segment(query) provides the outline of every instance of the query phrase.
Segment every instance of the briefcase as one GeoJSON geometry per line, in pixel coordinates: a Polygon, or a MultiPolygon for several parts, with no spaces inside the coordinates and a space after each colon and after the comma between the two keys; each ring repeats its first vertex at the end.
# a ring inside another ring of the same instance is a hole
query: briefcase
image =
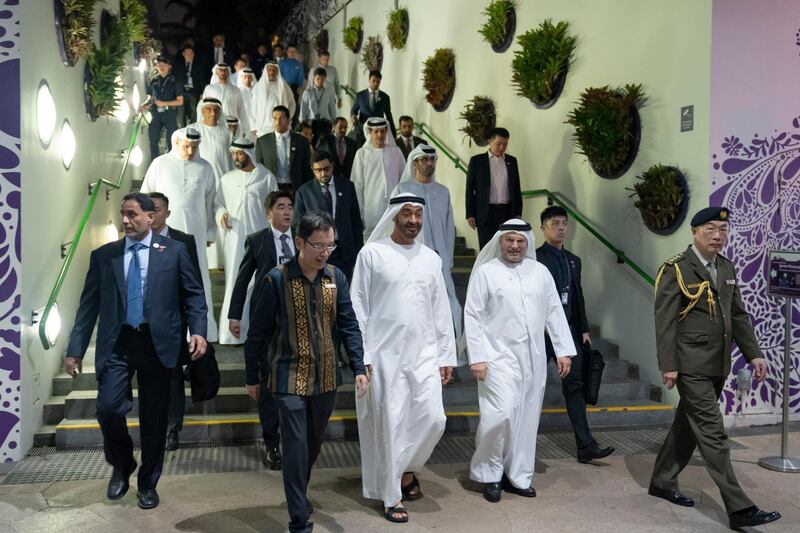
{"type": "Polygon", "coordinates": [[[217,395],[220,387],[220,374],[218,365],[215,356],[215,351],[212,344],[208,343],[205,355],[201,358],[194,361],[190,361],[185,370],[185,374],[186,380],[190,382],[192,401],[204,401],[212,399],[217,395]]]}
{"type": "Polygon", "coordinates": [[[598,402],[599,393],[603,371],[605,364],[602,354],[599,351],[591,349],[590,345],[586,342],[582,348],[583,352],[584,366],[583,365],[584,375],[584,390],[585,400],[587,404],[596,405],[598,402]]]}

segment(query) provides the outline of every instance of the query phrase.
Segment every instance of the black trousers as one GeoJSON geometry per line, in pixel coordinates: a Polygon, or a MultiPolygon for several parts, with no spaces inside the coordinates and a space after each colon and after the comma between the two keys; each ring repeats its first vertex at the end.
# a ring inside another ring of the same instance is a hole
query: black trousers
{"type": "Polygon", "coordinates": [[[492,238],[497,231],[499,226],[515,216],[511,204],[490,204],[489,206],[487,218],[483,225],[479,225],[477,228],[480,248],[482,249],[492,238]]]}
{"type": "Polygon", "coordinates": [[[178,107],[177,123],[179,127],[184,127],[197,121],[197,112],[196,108],[198,101],[198,96],[188,90],[184,90],[184,102],[182,106],[178,107]]]}
{"type": "Polygon", "coordinates": [[[161,134],[161,130],[165,128],[166,134],[166,148],[168,153],[171,149],[171,137],[177,128],[177,112],[172,108],[164,112],[151,112],[152,117],[148,130],[151,155],[152,160],[159,156],[159,141],[161,134]]]}
{"type": "Polygon", "coordinates": [[[280,425],[278,406],[270,389],[268,380],[262,380],[260,388],[258,406],[258,413],[260,422],[262,429],[262,434],[265,446],[269,450],[278,447],[280,443],[280,433],[279,429],[280,425]]]}
{"type": "Polygon", "coordinates": [[[173,371],[171,376],[169,400],[168,432],[178,432],[182,430],[185,410],[185,383],[183,367],[179,364],[173,371]]]}
{"type": "Polygon", "coordinates": [[[141,452],[141,464],[138,471],[138,489],[143,490],[155,488],[162,472],[168,416],[170,379],[173,369],[164,367],[156,354],[149,331],[139,332],[124,325],[110,357],[98,378],[97,416],[103,436],[105,457],[108,463],[118,470],[127,469],[133,460],[133,443],[128,431],[125,415],[132,410],[132,393],[131,380],[135,372],[138,381],[141,452]]]}
{"type": "Polygon", "coordinates": [[[283,438],[283,482],[290,520],[289,529],[291,533],[312,532],[313,524],[309,519],[312,507],[307,497],[307,489],[312,467],[320,452],[324,433],[335,402],[336,390],[323,394],[311,396],[302,396],[291,394],[275,393],[274,396],[280,412],[280,425],[283,438]]]}

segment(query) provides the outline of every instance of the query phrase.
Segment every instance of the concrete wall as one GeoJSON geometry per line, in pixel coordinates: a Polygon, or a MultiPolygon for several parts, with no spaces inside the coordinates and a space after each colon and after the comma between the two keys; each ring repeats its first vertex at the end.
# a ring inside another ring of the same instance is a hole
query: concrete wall
{"type": "MultiPolygon", "coordinates": [[[[670,237],[657,236],[646,229],[625,188],[634,184],[634,177],[656,162],[675,165],[685,172],[691,188],[690,213],[708,204],[708,134],[711,28],[711,1],[690,0],[526,0],[517,2],[517,36],[548,18],[567,21],[579,44],[560,100],[549,110],[536,110],[530,102],[516,95],[510,83],[513,52],[519,47],[515,42],[505,54],[495,54],[477,32],[487,0],[411,0],[399,3],[409,10],[410,30],[406,49],[392,52],[385,35],[386,13],[395,7],[390,0],[355,0],[326,25],[330,35],[331,63],[338,68],[344,82],[360,90],[366,86],[366,74],[359,58],[341,44],[341,30],[347,18],[358,15],[364,17],[365,36],[382,35],[385,51],[382,88],[390,94],[395,118],[406,113],[425,123],[465,161],[485,149],[470,146],[458,130],[464,123],[457,118],[466,101],[477,95],[490,95],[498,107],[498,123],[512,131],[509,152],[519,158],[523,189],[545,188],[564,193],[584,216],[653,277],[662,261],[684,249],[690,241],[688,222],[670,237]],[[632,168],[618,180],[606,180],[594,174],[583,156],[577,154],[571,140],[572,127],[563,122],[585,87],[642,82],[649,101],[641,110],[642,128],[641,150],[632,168]],[[420,63],[441,46],[455,49],[457,85],[450,109],[438,114],[425,102],[420,63]],[[693,104],[695,112],[694,132],[680,133],[680,107],[693,104]]],[[[603,335],[621,343],[624,357],[641,365],[643,379],[660,384],[656,363],[652,314],[652,289],[626,266],[618,265],[607,249],[585,231],[575,228],[568,246],[584,259],[584,282],[590,322],[601,326],[603,335]]],[[[441,158],[437,177],[452,190],[458,232],[476,246],[478,238],[465,222],[463,199],[465,176],[441,158]]],[[[544,201],[526,199],[524,217],[536,226],[544,201]]]]}
{"type": "MultiPolygon", "coordinates": [[[[119,153],[127,144],[133,129],[132,117],[125,124],[114,118],[102,118],[92,123],[85,112],[83,86],[84,60],[79,61],[73,68],[64,66],[59,56],[52,0],[23,1],[21,20],[22,60],[21,66],[22,212],[22,255],[25,264],[22,276],[23,335],[22,340],[22,441],[19,449],[23,455],[31,443],[33,433],[41,426],[42,405],[49,398],[52,378],[59,371],[83,284],[91,250],[104,242],[108,221],[119,222],[118,207],[122,195],[129,190],[131,177],[142,178],[149,157],[145,134],[138,143],[146,156],[141,168],[132,168],[126,174],[121,191],[112,192],[109,201],[101,192],[77,253],[57,301],[62,319],[62,328],[56,345],[47,351],[43,349],[38,337],[38,330],[31,326],[31,311],[45,305],[63,261],[60,256],[60,243],[72,240],[79,220],[87,204],[89,183],[102,177],[116,182],[122,163],[119,153]],[[55,101],[57,113],[56,129],[49,147],[43,146],[38,137],[36,123],[36,93],[41,80],[47,81],[55,101]],[[69,121],[77,139],[77,150],[70,170],[65,170],[60,157],[60,128],[65,119],[69,121]]],[[[129,101],[133,83],[138,83],[140,95],[145,95],[143,75],[135,68],[132,56],[123,78],[126,88],[125,94],[129,101]]],[[[108,0],[101,6],[113,12],[118,10],[118,0],[108,0]]],[[[96,16],[99,21],[99,7],[96,16]]]]}

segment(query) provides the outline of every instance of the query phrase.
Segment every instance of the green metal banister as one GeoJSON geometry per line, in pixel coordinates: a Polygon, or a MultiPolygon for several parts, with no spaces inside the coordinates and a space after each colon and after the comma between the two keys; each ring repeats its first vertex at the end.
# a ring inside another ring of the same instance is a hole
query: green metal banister
{"type": "Polygon", "coordinates": [[[134,121],[134,125],[122,167],[117,178],[116,183],[102,178],[91,184],[89,201],[82,215],[74,236],[70,244],[46,305],[39,320],[38,329],[39,337],[45,350],[49,349],[51,346],[46,334],[46,326],[47,320],[59,294],[76,252],[87,223],[92,212],[102,185],[106,185],[109,189],[118,190],[121,186],[123,177],[128,166],[132,151],[135,145],[144,117],[144,113],[139,113],[134,121]]]}

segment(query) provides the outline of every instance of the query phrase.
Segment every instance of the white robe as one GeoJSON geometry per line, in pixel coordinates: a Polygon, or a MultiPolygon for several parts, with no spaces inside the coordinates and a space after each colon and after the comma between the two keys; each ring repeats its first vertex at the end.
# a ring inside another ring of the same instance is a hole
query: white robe
{"type": "Polygon", "coordinates": [[[437,252],[442,261],[442,270],[454,323],[455,333],[457,339],[461,337],[462,329],[462,309],[457,297],[451,271],[453,267],[453,259],[456,233],[450,194],[448,188],[438,182],[422,183],[415,181],[400,182],[391,193],[391,198],[400,193],[411,193],[423,198],[426,202],[423,211],[423,230],[425,234],[425,244],[437,252]]]}
{"type": "Polygon", "coordinates": [[[228,213],[228,224],[233,227],[225,230],[225,294],[221,310],[219,340],[220,344],[241,344],[245,343],[249,321],[249,302],[254,280],[249,283],[240,326],[240,339],[235,338],[230,332],[227,319],[230,303],[240,264],[244,255],[244,244],[247,236],[268,226],[268,221],[263,209],[263,201],[267,194],[278,189],[276,179],[269,170],[257,163],[252,173],[235,169],[222,176],[216,195],[216,220],[219,221],[224,213],[228,213]]]}
{"type": "Polygon", "coordinates": [[[369,140],[366,144],[356,151],[350,179],[354,184],[364,227],[364,242],[366,242],[386,209],[390,193],[397,185],[405,167],[406,162],[399,147],[388,145],[380,150],[369,146],[369,140]]]}
{"type": "Polygon", "coordinates": [[[444,432],[446,420],[443,403],[439,368],[457,364],[452,321],[439,257],[433,250],[419,243],[404,247],[387,238],[365,245],[359,253],[353,276],[351,299],[364,340],[364,363],[372,366],[373,372],[368,393],[356,401],[361,458],[364,497],[381,500],[389,507],[401,499],[401,477],[404,472],[421,470],[444,432]]]}
{"type": "Polygon", "coordinates": [[[180,158],[175,149],[153,160],[147,171],[140,190],[142,193],[161,192],[169,198],[171,214],[168,222],[169,226],[193,235],[195,240],[208,311],[207,341],[216,342],[218,337],[217,328],[213,313],[214,309],[211,297],[212,290],[206,255],[206,241],[216,241],[216,225],[214,219],[215,177],[211,166],[197,155],[190,161],[185,161],[180,158]]]}
{"type": "Polygon", "coordinates": [[[268,81],[266,69],[261,78],[254,89],[251,102],[252,106],[252,111],[255,121],[250,128],[256,130],[256,135],[259,137],[274,131],[272,119],[272,113],[275,106],[282,105],[288,108],[290,112],[290,117],[294,115],[296,107],[295,99],[291,89],[288,84],[279,79],[273,82],[268,81]]]}
{"type": "Polygon", "coordinates": [[[480,420],[476,435],[476,449],[471,461],[470,478],[481,483],[500,482],[504,473],[515,487],[525,489],[531,486],[534,472],[536,442],[547,376],[544,332],[547,328],[557,356],[574,356],[576,351],[554,280],[546,267],[530,258],[511,267],[496,257],[481,266],[473,274],[465,305],[465,333],[470,364],[485,362],[488,368],[486,380],[478,381],[480,420]]]}
{"type": "Polygon", "coordinates": [[[207,97],[216,98],[222,102],[222,108],[223,114],[227,117],[236,117],[239,121],[239,131],[246,132],[250,132],[252,128],[248,118],[248,115],[241,90],[235,85],[231,84],[230,79],[228,84],[212,83],[206,86],[201,99],[207,97]]]}

